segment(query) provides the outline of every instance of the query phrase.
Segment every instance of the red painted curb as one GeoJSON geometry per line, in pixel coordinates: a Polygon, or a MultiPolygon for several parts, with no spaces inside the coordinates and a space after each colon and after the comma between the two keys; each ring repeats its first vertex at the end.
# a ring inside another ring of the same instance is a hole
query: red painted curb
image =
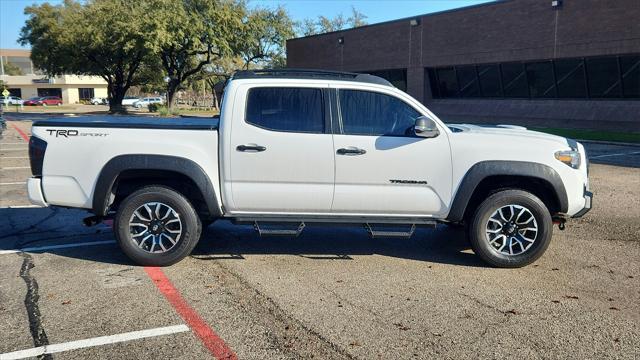
{"type": "Polygon", "coordinates": [[[23,139],[27,142],[29,142],[29,136],[21,129],[14,124],[12,122],[10,125],[16,130],[23,139]]]}
{"type": "Polygon", "coordinates": [[[237,356],[228,346],[183,298],[178,291],[160,268],[156,267],[144,267],[145,271],[152,280],[158,289],[170,303],[173,307],[202,342],[212,355],[219,359],[224,359],[237,360],[237,356]]]}

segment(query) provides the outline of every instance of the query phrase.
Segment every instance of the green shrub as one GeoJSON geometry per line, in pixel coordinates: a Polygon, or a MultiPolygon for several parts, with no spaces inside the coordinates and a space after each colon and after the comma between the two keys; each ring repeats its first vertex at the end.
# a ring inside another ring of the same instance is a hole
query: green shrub
{"type": "Polygon", "coordinates": [[[159,109],[163,108],[166,109],[166,107],[160,104],[154,103],[150,104],[149,104],[148,108],[149,112],[158,112],[162,111],[159,109]]]}

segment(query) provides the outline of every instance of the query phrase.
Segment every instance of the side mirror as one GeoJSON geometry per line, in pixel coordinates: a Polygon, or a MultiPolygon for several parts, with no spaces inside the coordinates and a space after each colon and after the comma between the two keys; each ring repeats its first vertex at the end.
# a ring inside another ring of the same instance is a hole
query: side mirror
{"type": "Polygon", "coordinates": [[[435,122],[431,119],[425,116],[421,116],[416,119],[414,127],[414,131],[417,136],[427,138],[434,138],[439,135],[439,131],[435,122]]]}

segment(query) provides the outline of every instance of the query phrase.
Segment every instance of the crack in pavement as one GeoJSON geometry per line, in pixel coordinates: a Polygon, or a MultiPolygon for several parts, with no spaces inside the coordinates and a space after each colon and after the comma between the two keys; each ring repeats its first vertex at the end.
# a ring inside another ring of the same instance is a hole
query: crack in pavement
{"type": "Polygon", "coordinates": [[[257,314],[263,319],[263,324],[273,332],[268,337],[282,350],[295,354],[301,358],[307,358],[311,356],[328,359],[332,358],[339,359],[357,359],[343,348],[316,331],[310,328],[301,321],[289,314],[272,299],[254,287],[238,274],[217,261],[212,261],[223,273],[228,274],[231,279],[235,280],[236,286],[228,283],[221,289],[235,299],[245,299],[245,301],[238,301],[235,305],[257,314]]]}
{"type": "MultiPolygon", "coordinates": [[[[20,276],[25,282],[27,289],[24,302],[28,317],[31,336],[33,339],[34,347],[37,347],[49,345],[49,340],[41,322],[41,315],[38,304],[39,298],[39,287],[37,282],[30,272],[34,267],[32,255],[22,252],[17,254],[24,259],[20,271],[20,276]]],[[[38,358],[48,360],[53,359],[52,355],[48,354],[39,355],[38,358]]]]}

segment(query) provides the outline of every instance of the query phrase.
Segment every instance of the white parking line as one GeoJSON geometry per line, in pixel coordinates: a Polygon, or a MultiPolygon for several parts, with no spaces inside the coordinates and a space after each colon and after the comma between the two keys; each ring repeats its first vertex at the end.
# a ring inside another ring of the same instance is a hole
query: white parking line
{"type": "Polygon", "coordinates": [[[5,185],[22,185],[27,183],[25,182],[8,182],[6,183],[0,183],[0,186],[5,185]]]}
{"type": "Polygon", "coordinates": [[[42,346],[30,349],[23,350],[0,354],[0,360],[19,359],[44,355],[85,348],[105,345],[153,337],[185,332],[189,331],[189,327],[183,324],[179,325],[151,329],[112,335],[92,338],[42,346]]]}
{"type": "Polygon", "coordinates": [[[591,159],[601,158],[608,157],[632,155],[640,154],[640,151],[636,151],[636,152],[623,153],[609,154],[593,156],[588,157],[591,159]]]}
{"type": "Polygon", "coordinates": [[[35,247],[31,247],[16,249],[0,250],[0,255],[20,253],[23,252],[34,252],[50,250],[80,247],[102,245],[111,244],[115,244],[115,240],[106,240],[104,241],[99,241],[76,243],[66,244],[52,245],[35,247]]]}
{"type": "Polygon", "coordinates": [[[30,208],[44,208],[44,207],[37,205],[11,205],[7,206],[0,206],[0,209],[13,209],[30,208]]]}
{"type": "Polygon", "coordinates": [[[29,149],[27,148],[10,148],[6,149],[4,148],[0,148],[0,151],[24,151],[29,149]]]}
{"type": "Polygon", "coordinates": [[[30,169],[30,167],[26,166],[24,167],[6,167],[0,168],[0,170],[11,170],[26,169],[30,169]]]}
{"type": "Polygon", "coordinates": [[[30,158],[27,156],[23,156],[25,157],[2,157],[2,159],[26,159],[30,158]]]}
{"type": "Polygon", "coordinates": [[[25,142],[17,143],[4,143],[0,142],[0,145],[26,145],[26,143],[25,142]]]}

